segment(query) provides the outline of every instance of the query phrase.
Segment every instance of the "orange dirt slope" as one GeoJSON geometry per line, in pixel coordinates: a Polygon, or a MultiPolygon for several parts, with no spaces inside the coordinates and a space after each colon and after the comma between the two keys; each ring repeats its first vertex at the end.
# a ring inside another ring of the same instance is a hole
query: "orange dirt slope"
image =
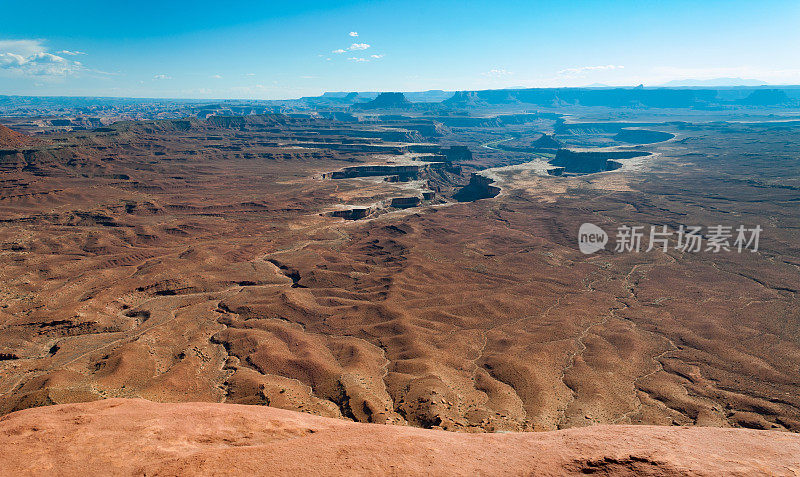
{"type": "Polygon", "coordinates": [[[800,436],[785,432],[722,428],[611,425],[533,433],[466,434],[399,426],[356,423],[268,407],[210,403],[162,404],[139,399],[110,399],[93,402],[32,408],[7,415],[0,420],[0,475],[159,475],[484,475],[579,475],[583,474],[672,476],[677,475],[798,475],[800,471],[800,436]]]}

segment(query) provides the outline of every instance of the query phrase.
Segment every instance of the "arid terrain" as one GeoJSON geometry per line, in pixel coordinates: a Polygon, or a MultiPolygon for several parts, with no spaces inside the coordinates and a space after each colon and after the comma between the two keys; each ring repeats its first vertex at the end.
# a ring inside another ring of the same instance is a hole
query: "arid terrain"
{"type": "MultiPolygon", "coordinates": [[[[668,114],[648,107],[619,114],[600,109],[521,111],[472,104],[479,96],[455,97],[471,114],[420,111],[382,97],[335,114],[266,114],[117,122],[86,130],[36,132],[29,120],[8,118],[0,138],[0,415],[39,406],[116,398],[260,405],[355,421],[469,432],[548,431],[602,424],[732,427],[800,433],[800,133],[800,120],[788,115],[694,111],[668,114]],[[578,251],[578,227],[588,221],[610,232],[621,226],[762,226],[759,251],[687,252],[674,248],[615,253],[612,246],[589,256],[578,251]]],[[[532,453],[563,438],[514,436],[493,440],[532,453]]],[[[730,430],[708,430],[708,436],[686,432],[693,445],[726,440],[730,430]]],[[[635,441],[637,433],[677,433],[664,429],[623,427],[612,431],[635,441]]],[[[735,431],[744,446],[767,439],[764,434],[735,431]]],[[[99,405],[65,408],[86,416],[99,405]]],[[[355,427],[307,418],[312,425],[355,427]]],[[[784,453],[781,461],[797,471],[799,464],[784,453]]],[[[775,431],[769,439],[797,441],[775,431]]],[[[374,433],[415,433],[368,428],[374,433]]],[[[180,472],[168,462],[162,473],[180,472]]],[[[579,465],[568,457],[559,465],[579,465]]]]}
{"type": "Polygon", "coordinates": [[[605,426],[536,433],[473,434],[469,435],[408,427],[356,423],[268,407],[198,403],[159,404],[142,400],[111,399],[97,402],[52,406],[18,412],[0,420],[0,437],[6,457],[0,461],[2,475],[40,475],[83,476],[100,471],[104,475],[206,476],[211,475],[514,475],[559,476],[566,475],[677,476],[795,476],[800,465],[800,435],[746,429],[650,426],[605,426]]]}

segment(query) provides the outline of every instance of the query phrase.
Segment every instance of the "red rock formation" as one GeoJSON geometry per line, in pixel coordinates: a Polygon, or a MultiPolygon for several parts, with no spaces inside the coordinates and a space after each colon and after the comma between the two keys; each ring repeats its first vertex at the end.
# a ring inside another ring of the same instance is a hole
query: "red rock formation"
{"type": "Polygon", "coordinates": [[[651,476],[796,475],[800,470],[800,436],[791,433],[724,428],[637,426],[598,426],[540,433],[466,434],[399,426],[354,423],[268,407],[205,403],[160,404],[142,400],[110,399],[96,402],[32,408],[7,415],[0,420],[0,475],[56,475],[65,476],[93,474],[114,475],[482,475],[647,475],[651,476]]]}

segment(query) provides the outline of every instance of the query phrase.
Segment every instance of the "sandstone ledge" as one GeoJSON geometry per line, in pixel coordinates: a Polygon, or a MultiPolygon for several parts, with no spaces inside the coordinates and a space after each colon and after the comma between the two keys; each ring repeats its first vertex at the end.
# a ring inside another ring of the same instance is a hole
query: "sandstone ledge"
{"type": "Polygon", "coordinates": [[[138,399],[111,399],[95,402],[34,408],[12,413],[0,419],[0,475],[287,475],[391,474],[396,475],[563,475],[592,473],[602,475],[800,475],[800,435],[783,432],[724,428],[636,426],[600,426],[536,433],[466,434],[406,427],[355,423],[268,407],[207,403],[161,404],[138,399]]]}

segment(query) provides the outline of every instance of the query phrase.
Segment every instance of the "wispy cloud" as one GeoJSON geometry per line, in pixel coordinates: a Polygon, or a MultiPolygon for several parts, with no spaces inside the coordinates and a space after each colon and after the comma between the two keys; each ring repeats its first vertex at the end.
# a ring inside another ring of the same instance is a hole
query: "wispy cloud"
{"type": "Polygon", "coordinates": [[[165,74],[156,74],[155,76],[154,74],[153,80],[170,80],[173,78],[169,75],[165,74]]]}
{"type": "Polygon", "coordinates": [[[248,96],[262,94],[268,88],[261,84],[254,84],[256,85],[240,86],[235,86],[231,88],[231,91],[238,95],[248,96]]]}
{"type": "MultiPolygon", "coordinates": [[[[57,54],[49,53],[42,40],[0,40],[0,71],[20,76],[41,77],[63,77],[75,74],[86,69],[81,62],[71,60],[57,54]]],[[[66,49],[58,53],[71,55],[79,52],[72,52],[66,53],[66,49]]]]}
{"type": "Polygon", "coordinates": [[[498,78],[506,76],[512,75],[513,73],[505,69],[497,68],[495,68],[481,74],[484,76],[498,78]]]}
{"type": "Polygon", "coordinates": [[[585,66],[565,69],[558,72],[558,75],[563,76],[573,77],[583,75],[588,72],[609,70],[624,69],[624,66],[620,65],[599,65],[597,66],[585,66]]]}
{"type": "MultiPolygon", "coordinates": [[[[349,47],[336,49],[330,52],[336,55],[341,55],[350,52],[357,52],[364,51],[372,47],[371,45],[366,43],[352,43],[349,47]]],[[[352,56],[347,58],[348,61],[355,62],[367,62],[380,59],[385,56],[382,54],[373,54],[368,57],[358,57],[352,56]]],[[[348,36],[354,37],[358,37],[358,33],[354,31],[351,31],[348,36]]],[[[325,59],[325,61],[331,61],[331,58],[320,54],[319,57],[325,59]]]]}
{"type": "Polygon", "coordinates": [[[374,54],[367,57],[349,57],[348,59],[349,61],[361,63],[368,62],[381,59],[386,55],[382,54],[374,54]]]}
{"type": "Polygon", "coordinates": [[[215,74],[210,77],[213,79],[222,79],[222,75],[218,74],[215,74]]]}
{"type": "Polygon", "coordinates": [[[43,41],[38,39],[34,40],[0,40],[0,52],[15,53],[24,56],[28,56],[46,51],[46,49],[43,45],[43,41]]]}
{"type": "Polygon", "coordinates": [[[86,53],[81,51],[80,51],[61,50],[56,53],[71,56],[86,55],[86,53]]]}
{"type": "Polygon", "coordinates": [[[337,49],[332,51],[332,53],[337,54],[342,54],[348,51],[356,51],[369,49],[371,45],[364,43],[353,43],[346,49],[337,49]]]}

